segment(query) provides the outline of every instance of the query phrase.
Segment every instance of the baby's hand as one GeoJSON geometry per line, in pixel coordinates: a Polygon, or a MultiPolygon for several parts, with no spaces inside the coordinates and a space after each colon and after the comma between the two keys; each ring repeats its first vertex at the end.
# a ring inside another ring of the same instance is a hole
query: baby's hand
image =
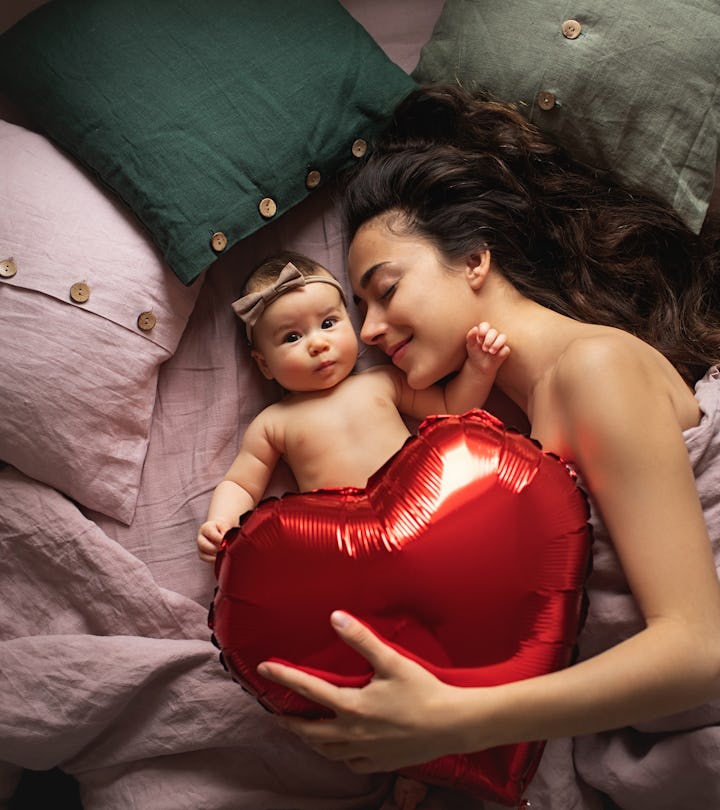
{"type": "Polygon", "coordinates": [[[214,563],[217,556],[218,550],[226,533],[232,527],[223,521],[209,520],[202,524],[198,532],[197,539],[198,552],[201,559],[206,562],[214,563]]]}
{"type": "Polygon", "coordinates": [[[477,326],[471,328],[466,337],[466,344],[468,355],[468,360],[476,370],[484,374],[494,374],[510,353],[510,347],[506,344],[507,339],[505,334],[500,333],[486,322],[482,322],[477,326]]]}

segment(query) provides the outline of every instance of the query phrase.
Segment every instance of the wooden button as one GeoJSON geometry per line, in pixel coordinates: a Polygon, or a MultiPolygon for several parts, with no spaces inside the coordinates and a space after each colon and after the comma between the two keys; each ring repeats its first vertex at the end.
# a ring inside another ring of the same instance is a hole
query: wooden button
{"type": "Polygon", "coordinates": [[[137,326],[141,331],[148,332],[152,330],[155,326],[157,321],[156,317],[152,311],[145,311],[140,314],[137,320],[137,326]]]}
{"type": "Polygon", "coordinates": [[[261,200],[258,206],[258,210],[262,217],[268,219],[273,217],[277,211],[277,206],[275,202],[272,198],[266,197],[261,200]]]}
{"type": "Polygon", "coordinates": [[[537,98],[537,103],[540,108],[547,111],[553,109],[556,105],[556,96],[552,92],[546,91],[539,91],[537,98]]]}
{"type": "Polygon", "coordinates": [[[13,259],[9,258],[0,262],[0,277],[7,278],[11,278],[16,275],[17,271],[17,267],[13,259]]]}
{"type": "Polygon", "coordinates": [[[579,37],[582,30],[582,26],[577,20],[569,19],[562,23],[562,32],[564,37],[573,40],[579,37]]]}
{"type": "Polygon", "coordinates": [[[84,303],[88,301],[90,296],[90,287],[84,282],[77,282],[70,287],[70,299],[76,303],[84,303]]]}
{"type": "Polygon", "coordinates": [[[214,251],[219,253],[223,251],[227,246],[228,241],[226,235],[222,232],[217,231],[213,234],[211,238],[211,246],[214,251]]]}
{"type": "Polygon", "coordinates": [[[363,139],[358,138],[354,141],[352,145],[352,153],[355,157],[360,158],[366,154],[367,150],[367,142],[363,139]]]}
{"type": "Polygon", "coordinates": [[[306,176],[305,183],[307,189],[311,190],[316,188],[320,185],[321,179],[321,175],[319,171],[315,170],[310,170],[306,176]]]}

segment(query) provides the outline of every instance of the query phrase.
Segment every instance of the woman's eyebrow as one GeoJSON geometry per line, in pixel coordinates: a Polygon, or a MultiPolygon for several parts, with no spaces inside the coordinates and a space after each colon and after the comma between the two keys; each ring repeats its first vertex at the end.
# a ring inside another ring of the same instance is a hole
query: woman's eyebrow
{"type": "MultiPolygon", "coordinates": [[[[369,286],[376,271],[388,263],[384,261],[377,263],[364,272],[359,281],[359,285],[361,289],[365,289],[369,286]]],[[[357,295],[353,294],[353,301],[355,305],[361,305],[361,300],[357,295]]]]}
{"type": "Polygon", "coordinates": [[[361,289],[366,289],[371,282],[374,274],[380,267],[384,266],[388,262],[379,262],[369,268],[361,277],[359,283],[361,289]]]}

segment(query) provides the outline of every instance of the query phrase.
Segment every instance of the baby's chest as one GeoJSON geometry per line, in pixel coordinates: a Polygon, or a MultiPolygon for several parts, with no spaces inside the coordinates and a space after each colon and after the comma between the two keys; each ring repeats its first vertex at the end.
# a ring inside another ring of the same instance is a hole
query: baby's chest
{"type": "Polygon", "coordinates": [[[305,409],[293,415],[286,428],[286,451],[289,456],[316,456],[328,453],[337,454],[344,447],[357,445],[371,428],[372,423],[378,420],[372,409],[358,407],[358,403],[350,402],[332,409],[305,409]]]}

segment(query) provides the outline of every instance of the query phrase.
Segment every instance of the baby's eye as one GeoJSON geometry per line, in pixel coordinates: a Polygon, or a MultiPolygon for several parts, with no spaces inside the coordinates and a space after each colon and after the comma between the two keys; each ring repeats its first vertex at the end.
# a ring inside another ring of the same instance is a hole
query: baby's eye
{"type": "Polygon", "coordinates": [[[333,327],[337,321],[337,318],[329,317],[323,320],[321,326],[322,329],[329,329],[333,327]]]}
{"type": "Polygon", "coordinates": [[[301,337],[298,332],[289,332],[284,336],[283,341],[285,343],[290,343],[297,342],[301,337]]]}

